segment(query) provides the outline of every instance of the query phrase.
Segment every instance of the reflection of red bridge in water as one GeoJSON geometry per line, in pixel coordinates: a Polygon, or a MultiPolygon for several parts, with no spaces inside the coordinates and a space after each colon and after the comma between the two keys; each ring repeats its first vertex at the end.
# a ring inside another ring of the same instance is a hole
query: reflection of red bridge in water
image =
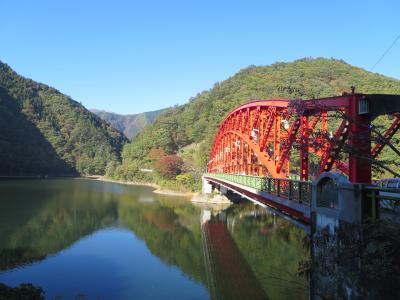
{"type": "Polygon", "coordinates": [[[245,299],[268,299],[260,283],[256,277],[231,236],[223,220],[214,219],[216,220],[210,220],[202,224],[202,236],[207,275],[207,279],[211,296],[211,299],[224,299],[231,300],[236,299],[240,300],[245,299]]]}
{"type": "Polygon", "coordinates": [[[305,100],[257,100],[241,106],[232,111],[221,124],[215,137],[205,178],[210,183],[236,191],[254,201],[272,206],[288,213],[305,222],[310,222],[309,205],[311,191],[307,182],[310,177],[316,177],[326,171],[335,170],[347,176],[352,183],[371,183],[371,162],[375,161],[380,152],[400,127],[400,95],[377,95],[347,94],[342,96],[321,99],[305,100]],[[372,142],[372,132],[377,133],[371,122],[380,115],[390,115],[391,125],[372,142]],[[257,176],[253,185],[244,184],[244,179],[240,179],[239,174],[257,176]],[[230,180],[223,174],[237,174],[230,180]],[[294,173],[300,180],[288,180],[294,173]],[[285,199],[296,200],[297,204],[293,203],[286,203],[285,199]],[[268,176],[268,179],[259,180],[260,176],[268,176]]]}

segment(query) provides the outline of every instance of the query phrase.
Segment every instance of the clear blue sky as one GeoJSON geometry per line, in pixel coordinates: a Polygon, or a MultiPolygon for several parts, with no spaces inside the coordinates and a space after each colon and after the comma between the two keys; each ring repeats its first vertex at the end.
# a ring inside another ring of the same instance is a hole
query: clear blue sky
{"type": "MultiPolygon", "coordinates": [[[[8,64],[20,74],[55,87],[90,108],[104,109],[121,113],[136,113],[184,103],[192,96],[211,87],[215,82],[223,80],[249,65],[265,65],[280,61],[290,61],[304,57],[334,57],[369,70],[400,32],[400,0],[360,1],[270,1],[266,0],[254,1],[183,0],[103,1],[99,0],[37,1],[4,0],[0,2],[0,60],[8,64]]],[[[373,71],[400,79],[400,40],[373,71]]]]}

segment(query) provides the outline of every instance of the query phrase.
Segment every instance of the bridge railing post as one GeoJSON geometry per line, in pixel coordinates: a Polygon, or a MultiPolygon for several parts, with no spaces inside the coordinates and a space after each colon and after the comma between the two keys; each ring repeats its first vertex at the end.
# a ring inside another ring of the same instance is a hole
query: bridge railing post
{"type": "Polygon", "coordinates": [[[303,193],[304,183],[302,182],[300,182],[299,187],[299,203],[302,203],[303,201],[303,193]]]}
{"type": "Polygon", "coordinates": [[[291,200],[293,200],[298,201],[296,193],[298,186],[298,182],[295,180],[289,180],[291,181],[290,186],[291,200]]]}
{"type": "Polygon", "coordinates": [[[280,191],[281,185],[281,181],[279,178],[277,181],[277,195],[280,196],[281,190],[280,191]]]}
{"type": "Polygon", "coordinates": [[[293,184],[292,180],[289,180],[288,183],[289,183],[288,190],[288,199],[291,200],[292,200],[292,194],[293,184]]]}
{"type": "Polygon", "coordinates": [[[304,198],[303,196],[302,201],[307,202],[310,206],[311,204],[312,188],[312,184],[311,182],[307,182],[306,184],[305,182],[305,189],[304,198]]]}
{"type": "Polygon", "coordinates": [[[263,191],[267,190],[268,186],[268,179],[266,177],[262,177],[262,191],[263,191]]]}
{"type": "Polygon", "coordinates": [[[269,187],[269,193],[274,193],[275,191],[275,180],[272,178],[270,178],[269,181],[270,186],[269,187]]]}

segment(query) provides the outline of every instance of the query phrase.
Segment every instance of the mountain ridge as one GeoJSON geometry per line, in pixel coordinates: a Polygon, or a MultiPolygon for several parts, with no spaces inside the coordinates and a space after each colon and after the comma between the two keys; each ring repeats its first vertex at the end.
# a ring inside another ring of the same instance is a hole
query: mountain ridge
{"type": "Polygon", "coordinates": [[[0,61],[0,128],[0,175],[5,176],[46,174],[54,175],[103,174],[108,160],[119,160],[122,147],[127,140],[124,136],[99,117],[88,110],[81,104],[54,88],[17,74],[11,67],[0,61]]]}
{"type": "Polygon", "coordinates": [[[96,109],[90,109],[90,111],[94,113],[104,120],[108,122],[125,135],[130,140],[133,138],[142,130],[147,126],[153,123],[158,116],[167,109],[162,109],[140,113],[134,114],[120,114],[109,111],[96,109]]]}

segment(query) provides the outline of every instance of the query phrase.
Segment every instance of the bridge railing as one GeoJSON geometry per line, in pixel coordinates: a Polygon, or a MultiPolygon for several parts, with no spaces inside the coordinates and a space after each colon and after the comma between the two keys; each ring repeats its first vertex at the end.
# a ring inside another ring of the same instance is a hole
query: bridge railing
{"type": "Polygon", "coordinates": [[[378,217],[379,213],[379,209],[385,209],[386,211],[390,211],[396,213],[400,213],[400,188],[386,188],[374,186],[363,186],[363,192],[366,198],[372,201],[372,209],[371,214],[372,218],[378,217]]]}
{"type": "Polygon", "coordinates": [[[205,173],[204,176],[223,180],[228,181],[239,184],[272,194],[277,196],[309,205],[311,204],[312,183],[308,181],[303,181],[288,179],[281,179],[259,176],[241,175],[237,174],[217,173],[205,173]]]}

